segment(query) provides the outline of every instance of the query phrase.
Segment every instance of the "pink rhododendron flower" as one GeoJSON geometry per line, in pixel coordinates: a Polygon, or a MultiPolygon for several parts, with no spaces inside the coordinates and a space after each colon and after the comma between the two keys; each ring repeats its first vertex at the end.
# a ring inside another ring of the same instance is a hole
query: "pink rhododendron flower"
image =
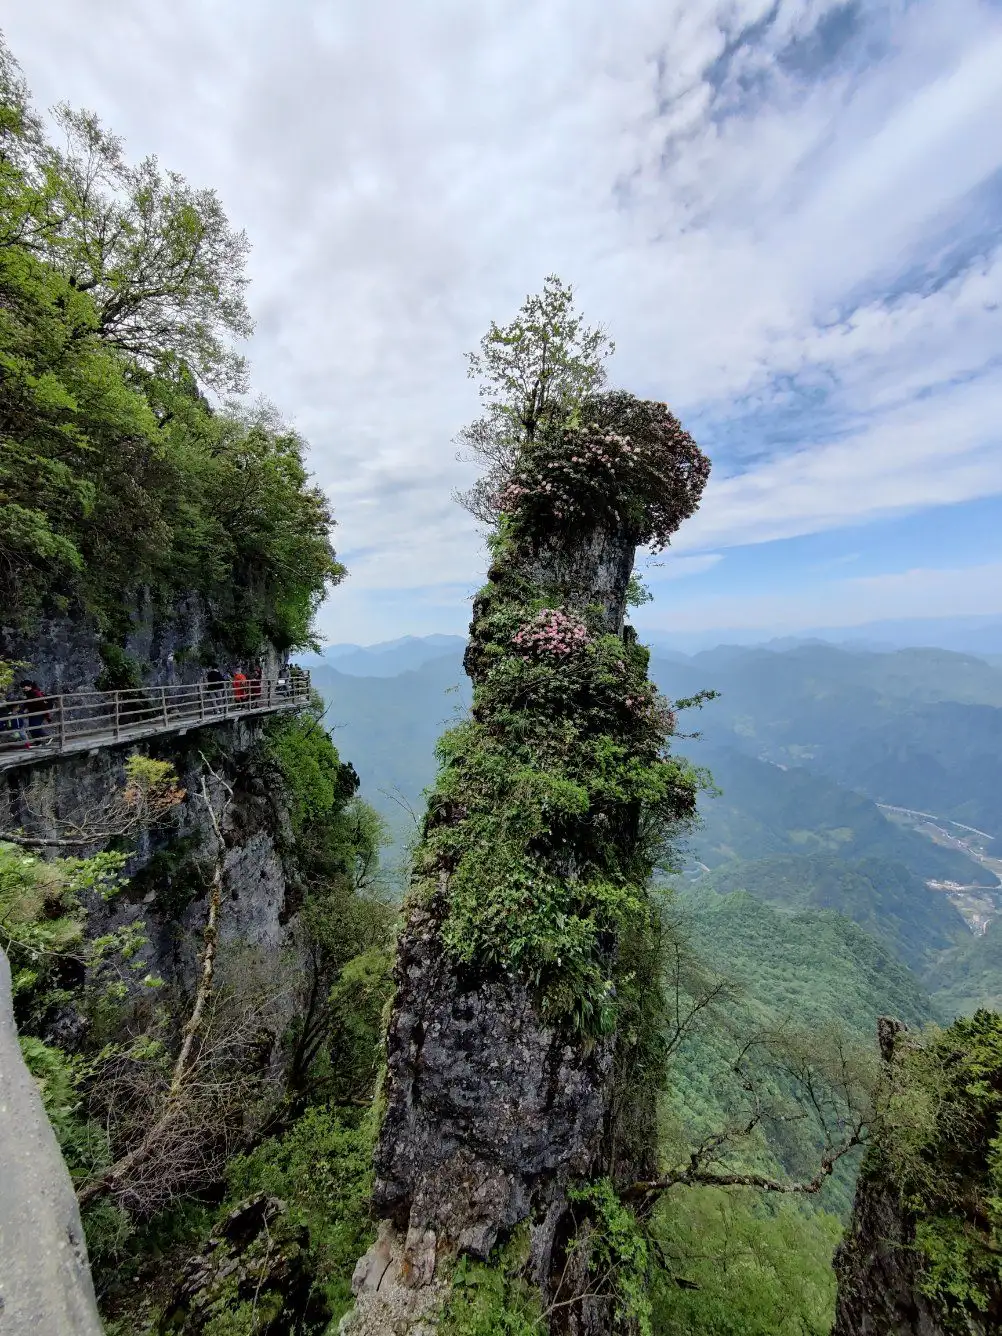
{"type": "Polygon", "coordinates": [[[553,609],[547,609],[537,614],[532,621],[518,631],[513,638],[514,645],[524,654],[545,654],[564,657],[584,647],[590,640],[585,624],[575,616],[553,609]]]}

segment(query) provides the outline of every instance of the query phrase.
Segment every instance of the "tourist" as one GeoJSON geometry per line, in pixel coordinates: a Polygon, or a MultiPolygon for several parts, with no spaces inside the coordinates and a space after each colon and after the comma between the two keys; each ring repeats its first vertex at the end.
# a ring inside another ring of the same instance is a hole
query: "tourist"
{"type": "Polygon", "coordinates": [[[49,707],[49,699],[35,681],[25,679],[20,684],[24,702],[23,710],[27,718],[27,746],[38,745],[47,745],[50,741],[45,726],[52,719],[49,707]]]}
{"type": "Polygon", "coordinates": [[[223,702],[222,693],[226,683],[226,679],[217,665],[213,664],[208,670],[206,676],[206,681],[209,698],[210,709],[214,712],[218,712],[222,708],[223,702]]]}
{"type": "Polygon", "coordinates": [[[234,701],[239,705],[246,704],[248,697],[248,679],[239,666],[233,675],[232,681],[234,701]]]}
{"type": "Polygon", "coordinates": [[[24,732],[24,721],[22,717],[22,701],[18,698],[0,703],[0,749],[7,749],[13,746],[19,746],[24,744],[26,740],[24,732]]]}

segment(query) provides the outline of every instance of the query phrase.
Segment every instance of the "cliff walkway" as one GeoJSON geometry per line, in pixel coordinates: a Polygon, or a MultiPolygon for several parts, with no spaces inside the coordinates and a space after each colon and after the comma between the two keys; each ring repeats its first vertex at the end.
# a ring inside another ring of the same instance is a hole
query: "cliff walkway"
{"type": "Polygon", "coordinates": [[[192,728],[227,720],[302,708],[310,699],[310,675],[300,672],[287,677],[249,681],[244,685],[202,683],[147,687],[115,691],[78,691],[31,699],[0,701],[0,770],[35,763],[55,754],[85,752],[164,734],[181,734],[192,728]]]}

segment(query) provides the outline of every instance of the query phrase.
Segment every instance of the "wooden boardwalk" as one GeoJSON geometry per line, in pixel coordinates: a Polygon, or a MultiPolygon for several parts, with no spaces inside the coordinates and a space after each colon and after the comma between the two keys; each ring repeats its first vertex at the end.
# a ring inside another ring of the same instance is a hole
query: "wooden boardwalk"
{"type": "Polygon", "coordinates": [[[64,693],[33,700],[17,697],[0,702],[0,770],[36,763],[52,756],[86,752],[167,734],[182,734],[191,729],[231,720],[303,708],[310,700],[309,675],[301,672],[289,677],[251,681],[235,688],[229,681],[216,686],[203,683],[102,692],[88,691],[64,693]]]}

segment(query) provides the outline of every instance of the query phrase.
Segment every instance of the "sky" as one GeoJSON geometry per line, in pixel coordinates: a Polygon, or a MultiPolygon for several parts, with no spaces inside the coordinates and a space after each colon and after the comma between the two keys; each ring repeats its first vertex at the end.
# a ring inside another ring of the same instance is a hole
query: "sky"
{"type": "Polygon", "coordinates": [[[737,629],[771,634],[897,618],[1002,614],[1002,0],[518,0],[173,0],[50,0],[10,7],[0,23],[41,107],[63,100],[96,111],[137,158],[153,153],[196,185],[212,185],[251,240],[252,381],[310,441],[309,465],[335,505],[337,547],[351,574],[322,608],[319,628],[328,641],[367,643],[409,634],[464,631],[485,558],[476,524],[451,498],[473,475],[456,457],[455,434],[478,410],[464,360],[493,318],[504,324],[551,271],[574,285],[582,312],[616,339],[609,382],[668,403],[714,461],[703,503],[663,557],[638,563],[656,599],[635,617],[647,634],[737,629]]]}

